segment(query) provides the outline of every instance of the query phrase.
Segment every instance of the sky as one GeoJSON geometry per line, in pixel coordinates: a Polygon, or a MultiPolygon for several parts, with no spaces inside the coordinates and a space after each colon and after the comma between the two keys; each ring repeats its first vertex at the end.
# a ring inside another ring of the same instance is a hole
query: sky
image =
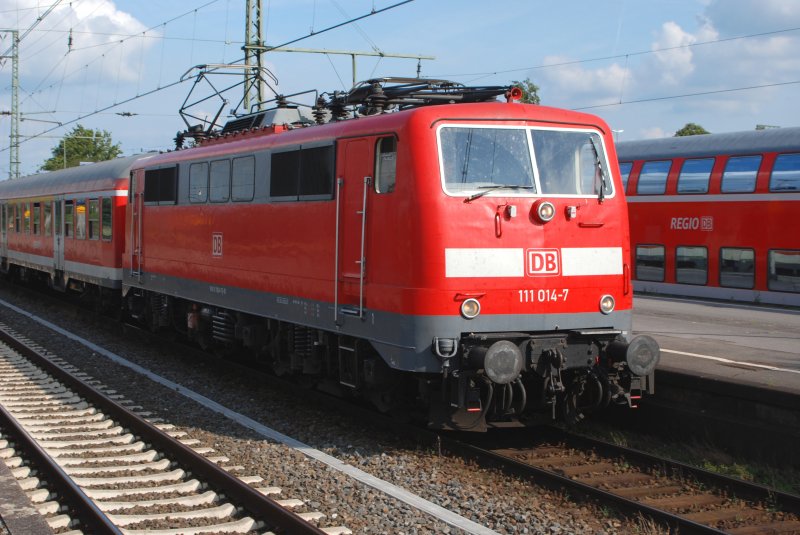
{"type": "MultiPolygon", "coordinates": [[[[755,129],[756,125],[800,127],[800,0],[517,0],[495,3],[472,0],[262,0],[265,44],[309,49],[435,57],[423,60],[360,55],[356,60],[356,80],[387,76],[417,76],[448,79],[467,85],[505,85],[528,78],[538,86],[542,104],[596,114],[609,123],[619,141],[670,136],[690,121],[714,133],[755,129]],[[355,22],[343,23],[376,12],[355,22]]],[[[225,117],[241,96],[241,87],[228,91],[228,103],[209,98],[209,82],[223,88],[240,81],[237,73],[201,82],[191,93],[198,66],[240,62],[245,32],[245,0],[0,0],[0,30],[19,30],[20,164],[21,175],[36,173],[61,138],[76,126],[109,131],[125,155],[172,148],[176,133],[187,128],[178,111],[185,102],[201,101],[191,109],[196,117],[213,117],[220,109],[225,117]]],[[[291,95],[314,89],[324,92],[349,90],[353,79],[351,55],[271,52],[263,57],[276,81],[271,84],[280,94],[291,95]]],[[[0,114],[0,180],[9,175],[11,117],[0,114]]],[[[11,109],[12,61],[6,58],[0,66],[0,113],[11,109]]],[[[10,56],[11,34],[0,31],[3,56],[10,56]]],[[[302,103],[310,102],[310,92],[289,98],[302,103]]]]}

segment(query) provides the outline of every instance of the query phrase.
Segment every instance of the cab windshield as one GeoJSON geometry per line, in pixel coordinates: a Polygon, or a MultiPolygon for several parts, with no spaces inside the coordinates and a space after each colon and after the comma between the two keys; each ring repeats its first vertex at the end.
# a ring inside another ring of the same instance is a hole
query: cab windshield
{"type": "Polygon", "coordinates": [[[484,195],[521,196],[537,195],[592,196],[609,196],[612,192],[612,182],[601,138],[596,132],[588,131],[540,129],[517,127],[444,126],[439,129],[440,162],[444,188],[447,194],[472,198],[484,195]]]}

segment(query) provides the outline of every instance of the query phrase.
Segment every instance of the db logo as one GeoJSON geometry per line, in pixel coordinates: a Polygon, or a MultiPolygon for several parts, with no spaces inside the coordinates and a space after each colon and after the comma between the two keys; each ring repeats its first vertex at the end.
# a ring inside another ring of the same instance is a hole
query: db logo
{"type": "Polygon", "coordinates": [[[212,233],[212,256],[223,256],[223,233],[212,233]]]}
{"type": "Polygon", "coordinates": [[[527,272],[528,276],[549,276],[560,274],[559,249],[527,249],[527,272]]]}

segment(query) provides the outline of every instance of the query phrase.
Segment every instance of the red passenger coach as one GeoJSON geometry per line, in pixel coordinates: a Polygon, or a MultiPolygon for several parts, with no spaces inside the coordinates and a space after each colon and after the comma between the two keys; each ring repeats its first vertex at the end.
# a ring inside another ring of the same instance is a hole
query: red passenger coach
{"type": "Polygon", "coordinates": [[[24,280],[37,277],[44,278],[51,287],[61,290],[90,291],[108,297],[117,296],[122,284],[121,254],[124,247],[124,217],[130,168],[142,156],[135,156],[0,182],[0,251],[2,271],[24,280]]]}
{"type": "Polygon", "coordinates": [[[609,127],[595,116],[536,106],[492,101],[508,88],[459,89],[457,85],[405,80],[395,87],[379,79],[315,110],[318,125],[308,122],[296,109],[284,106],[230,122],[221,135],[199,141],[197,147],[156,156],[135,165],[125,221],[124,290],[128,311],[154,328],[173,326],[203,345],[217,344],[250,352],[280,373],[315,376],[329,387],[365,397],[386,410],[424,405],[435,426],[482,429],[488,425],[521,421],[537,411],[574,420],[612,401],[630,405],[630,394],[650,388],[659,348],[646,336],[629,344],[632,303],[627,213],[609,127]]]}
{"type": "Polygon", "coordinates": [[[797,215],[800,208],[800,128],[796,127],[618,143],[618,155],[623,178],[627,184],[632,244],[635,256],[635,289],[639,291],[750,302],[800,306],[800,235],[797,231],[797,215]]]}

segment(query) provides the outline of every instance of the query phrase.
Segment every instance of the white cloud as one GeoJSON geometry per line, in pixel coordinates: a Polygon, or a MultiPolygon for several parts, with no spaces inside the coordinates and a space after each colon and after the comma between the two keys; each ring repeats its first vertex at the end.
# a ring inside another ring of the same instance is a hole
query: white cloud
{"type": "MultiPolygon", "coordinates": [[[[143,51],[151,46],[153,39],[140,37],[146,27],[128,13],[119,10],[111,0],[84,0],[80,2],[63,2],[39,22],[20,44],[20,73],[23,87],[29,90],[45,88],[51,85],[82,85],[88,82],[101,85],[135,81],[139,78],[141,69],[139,63],[143,51]]],[[[22,35],[41,17],[49,6],[43,5],[40,0],[0,0],[0,28],[18,28],[22,35]]],[[[158,34],[150,33],[151,37],[158,34]]]]}
{"type": "MultiPolygon", "coordinates": [[[[628,89],[630,78],[630,70],[617,63],[613,63],[605,67],[596,69],[586,69],[581,63],[573,63],[543,71],[541,87],[541,93],[545,96],[544,101],[549,104],[558,105],[562,98],[567,96],[571,99],[579,100],[587,105],[603,104],[619,100],[620,96],[628,89]]],[[[544,59],[544,65],[557,65],[563,63],[569,63],[570,58],[555,56],[549,56],[544,59]]]]}

